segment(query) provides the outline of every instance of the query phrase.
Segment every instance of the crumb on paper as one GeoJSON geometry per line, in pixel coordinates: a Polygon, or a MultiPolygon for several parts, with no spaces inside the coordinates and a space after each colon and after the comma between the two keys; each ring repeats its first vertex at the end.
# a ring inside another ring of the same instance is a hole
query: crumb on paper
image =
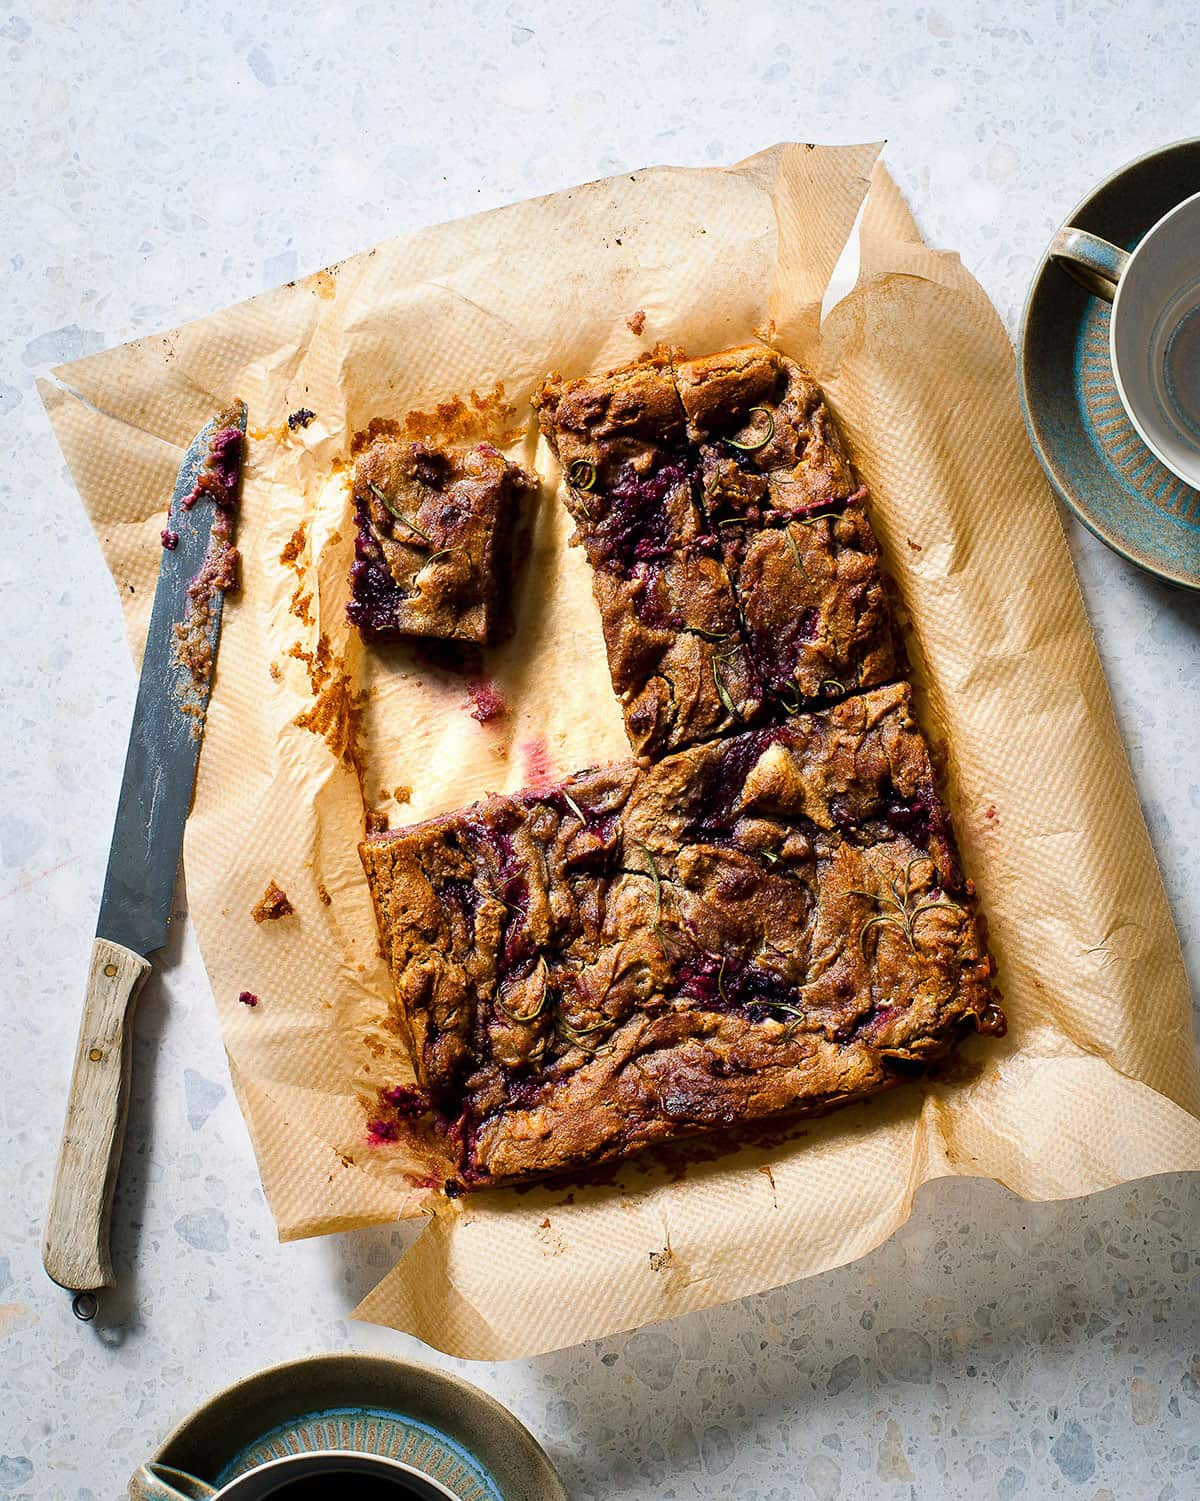
{"type": "Polygon", "coordinates": [[[323,906],[328,906],[332,905],[332,898],[323,882],[319,882],[317,888],[318,897],[323,906]]]}
{"type": "Polygon", "coordinates": [[[774,1208],[779,1209],[775,1178],[770,1164],[763,1164],[759,1166],[758,1171],[766,1177],[770,1185],[774,1208]]]}
{"type": "Polygon", "coordinates": [[[368,838],[388,831],[389,825],[388,814],[374,808],[365,810],[364,822],[366,834],[368,838]]]}
{"type": "Polygon", "coordinates": [[[269,665],[269,674],[273,681],[279,681],[282,675],[281,668],[277,662],[273,661],[269,665]]]}
{"type": "Polygon", "coordinates": [[[288,650],[287,654],[304,664],[308,672],[310,688],[314,696],[318,696],[326,685],[334,669],[334,658],[327,633],[321,633],[315,652],[309,651],[299,642],[294,643],[288,650]]]}
{"type": "Polygon", "coordinates": [[[248,990],[244,990],[239,993],[238,999],[240,1003],[250,1008],[258,1007],[259,1002],[259,997],[254,993],[248,990]]]}
{"type": "Polygon", "coordinates": [[[471,686],[468,690],[469,713],[471,717],[481,724],[486,724],[505,716],[507,712],[507,705],[497,689],[490,683],[484,682],[471,686]]]}
{"type": "Polygon", "coordinates": [[[305,407],[301,407],[295,411],[289,414],[287,418],[287,426],[293,432],[305,428],[315,419],[316,415],[312,410],[305,407]]]}
{"type": "Polygon", "coordinates": [[[525,430],[516,406],[508,401],[503,383],[497,383],[492,392],[482,395],[472,389],[465,402],[460,396],[438,404],[430,411],[411,410],[401,423],[385,418],[373,418],[367,428],[354,433],[351,443],[351,454],[356,455],[368,447],[378,438],[397,438],[415,441],[437,440],[467,444],[489,440],[502,449],[520,440],[525,430]]]}
{"type": "Polygon", "coordinates": [[[406,785],[397,785],[393,791],[393,798],[396,803],[400,805],[404,805],[411,802],[413,788],[406,785]]]}
{"type": "Polygon", "coordinates": [[[668,1245],[661,1250],[649,1252],[649,1268],[654,1272],[660,1272],[668,1269],[673,1261],[673,1253],[668,1245]]]}
{"type": "Polygon", "coordinates": [[[367,1142],[373,1146],[395,1143],[401,1135],[403,1123],[414,1121],[429,1113],[431,1105],[428,1095],[416,1085],[397,1085],[379,1090],[377,1114],[368,1120],[366,1128],[367,1142]]]}
{"type": "Polygon", "coordinates": [[[281,551],[279,558],[280,564],[286,567],[293,566],[304,549],[306,538],[307,522],[301,522],[281,551]]]}
{"type": "Polygon", "coordinates": [[[274,921],[294,913],[294,908],[283,889],[272,879],[268,884],[262,898],[250,911],[254,922],[260,924],[266,921],[274,921]]]}
{"type": "Polygon", "coordinates": [[[644,330],[646,319],[646,312],[640,308],[626,318],[626,325],[635,336],[640,336],[644,330]]]}
{"type": "MultiPolygon", "coordinates": [[[[361,766],[360,735],[363,697],[354,694],[349,676],[342,669],[318,690],[314,684],[314,691],[319,695],[315,704],[309,709],[296,716],[293,722],[296,727],[308,730],[322,738],[333,755],[352,769],[359,770],[361,766]]],[[[305,658],[307,654],[294,651],[290,654],[305,658]]]]}
{"type": "Polygon", "coordinates": [[[314,624],[310,609],[313,594],[311,590],[306,591],[302,583],[297,585],[289,605],[289,611],[299,619],[302,624],[309,625],[314,624]]]}
{"type": "Polygon", "coordinates": [[[918,552],[923,550],[922,544],[920,544],[912,539],[906,537],[907,544],[910,549],[918,552]]]}
{"type": "Polygon", "coordinates": [[[160,533],[161,545],[166,550],[173,551],[177,547],[179,540],[179,533],[169,528],[163,528],[160,533]]]}

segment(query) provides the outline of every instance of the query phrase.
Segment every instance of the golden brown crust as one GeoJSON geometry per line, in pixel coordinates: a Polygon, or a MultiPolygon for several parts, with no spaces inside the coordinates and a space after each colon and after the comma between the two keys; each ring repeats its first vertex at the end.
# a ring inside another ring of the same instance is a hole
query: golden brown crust
{"type": "Polygon", "coordinates": [[[578,776],[551,792],[500,797],[360,847],[421,1082],[447,1121],[469,1184],[528,1178],[628,1154],[654,1141],[777,1115],[811,1113],[897,1083],[905,1068],[946,1052],[967,1022],[991,1007],[990,968],[905,684],[848,699],[830,709],[681,752],[644,771],[628,762],[578,776]]]}

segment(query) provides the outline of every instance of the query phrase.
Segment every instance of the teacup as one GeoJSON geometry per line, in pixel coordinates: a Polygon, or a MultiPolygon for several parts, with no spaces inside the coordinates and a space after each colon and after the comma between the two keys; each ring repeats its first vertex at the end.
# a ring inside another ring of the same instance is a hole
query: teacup
{"type": "Polygon", "coordinates": [[[1154,225],[1130,253],[1082,229],[1071,226],[1058,231],[1049,255],[1088,290],[1111,302],[1110,355],[1117,391],[1130,419],[1148,448],[1178,477],[1194,488],[1200,488],[1200,196],[1200,192],[1179,203],[1154,225]]]}
{"type": "Polygon", "coordinates": [[[316,1451],[286,1456],[255,1467],[218,1488],[180,1470],[156,1463],[143,1464],[131,1479],[128,1491],[132,1501],[266,1501],[319,1501],[334,1495],[353,1501],[456,1501],[455,1494],[429,1475],[392,1458],[348,1451],[316,1451]]]}

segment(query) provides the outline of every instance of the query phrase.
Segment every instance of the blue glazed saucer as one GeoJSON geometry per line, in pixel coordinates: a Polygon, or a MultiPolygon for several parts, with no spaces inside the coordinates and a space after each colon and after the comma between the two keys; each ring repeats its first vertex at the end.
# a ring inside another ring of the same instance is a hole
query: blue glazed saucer
{"type": "MultiPolygon", "coordinates": [[[[1033,446],[1050,480],[1063,501],[1096,536],[1126,559],[1180,587],[1200,590],[1200,495],[1163,466],[1138,436],[1120,401],[1109,362],[1110,304],[1087,293],[1045,255],[1037,270],[1025,306],[1018,343],[1018,376],[1023,413],[1033,446]]],[[[1153,225],[1176,204],[1200,190],[1200,138],[1159,149],[1128,164],[1097,186],[1064,221],[1091,232],[1130,250],[1153,225]]]]}
{"type": "Polygon", "coordinates": [[[514,1415],[488,1395],[452,1374],[412,1362],[371,1355],[331,1354],[268,1368],[218,1393],[174,1430],[152,1458],[219,1487],[260,1465],[290,1454],[333,1449],[390,1456],[436,1478],[461,1501],[566,1501],[566,1494],[546,1454],[514,1415]]]}

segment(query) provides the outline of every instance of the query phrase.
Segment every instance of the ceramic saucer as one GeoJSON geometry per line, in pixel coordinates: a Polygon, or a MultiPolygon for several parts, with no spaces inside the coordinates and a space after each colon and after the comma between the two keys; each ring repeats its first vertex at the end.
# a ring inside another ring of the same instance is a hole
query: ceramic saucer
{"type": "MultiPolygon", "coordinates": [[[[1109,361],[1110,304],[1087,293],[1044,255],[1027,298],[1018,345],[1018,371],[1022,408],[1031,440],[1048,477],[1065,503],[1091,531],[1122,556],[1176,585],[1200,590],[1200,495],[1164,467],[1143,443],[1121,405],[1109,361]]],[[[1159,149],[1123,167],[1089,193],[1064,222],[1093,232],[1123,248],[1132,249],[1152,225],[1176,204],[1200,190],[1200,138],[1159,149]]]]}
{"type": "Polygon", "coordinates": [[[463,1501],[566,1501],[566,1494],[545,1453],[516,1417],[485,1393],[454,1376],[427,1366],[380,1356],[332,1354],[270,1367],[221,1391],[175,1429],[152,1458],[219,1486],[262,1463],[288,1454],[323,1449],[342,1449],[391,1456],[433,1476],[463,1501]]]}

